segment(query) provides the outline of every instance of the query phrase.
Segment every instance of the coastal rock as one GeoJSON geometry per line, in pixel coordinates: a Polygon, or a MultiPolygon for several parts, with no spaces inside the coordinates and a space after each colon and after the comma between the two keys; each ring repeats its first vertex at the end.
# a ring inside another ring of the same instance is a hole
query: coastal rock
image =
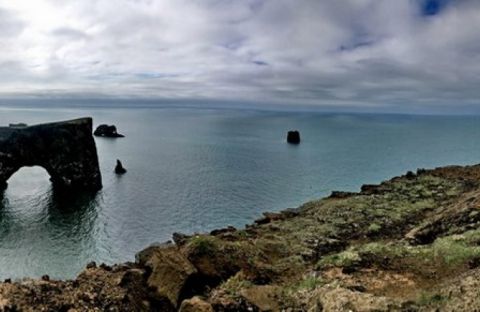
{"type": "Polygon", "coordinates": [[[212,312],[214,311],[212,305],[198,297],[194,297],[190,299],[188,299],[183,301],[180,307],[179,312],[212,312]]]}
{"type": "Polygon", "coordinates": [[[278,302],[280,301],[277,295],[278,291],[278,287],[267,285],[261,285],[259,286],[255,286],[245,289],[241,291],[241,295],[246,301],[251,306],[256,307],[252,310],[263,312],[272,311],[279,311],[280,309],[278,302]]]}
{"type": "Polygon", "coordinates": [[[287,142],[291,144],[299,144],[301,140],[299,131],[295,130],[296,131],[288,131],[287,136],[287,142]]]}
{"type": "Polygon", "coordinates": [[[148,277],[147,282],[148,288],[152,290],[151,297],[155,300],[157,305],[164,311],[168,311],[177,309],[182,299],[182,292],[186,290],[188,281],[192,278],[197,271],[193,265],[188,260],[174,245],[159,246],[149,247],[137,257],[140,262],[139,264],[148,268],[151,273],[148,277]]]}
{"type": "Polygon", "coordinates": [[[0,127],[0,186],[6,187],[7,181],[16,171],[25,166],[39,166],[44,168],[48,173],[54,186],[58,188],[75,188],[95,191],[101,189],[102,185],[95,142],[92,136],[92,118],[82,118],[74,120],[36,125],[27,127],[0,127]]]}
{"type": "Polygon", "coordinates": [[[94,134],[95,136],[112,138],[117,138],[124,137],[124,135],[118,133],[115,125],[110,125],[102,124],[98,126],[94,132],[94,134]]]}
{"type": "Polygon", "coordinates": [[[9,126],[11,128],[24,128],[28,126],[26,123],[10,123],[9,126]]]}
{"type": "Polygon", "coordinates": [[[342,199],[351,197],[356,195],[358,194],[353,192],[337,191],[332,191],[330,197],[328,198],[333,198],[342,199]]]}
{"type": "Polygon", "coordinates": [[[121,175],[121,174],[125,174],[127,171],[123,166],[120,160],[117,159],[115,169],[114,168],[115,173],[121,175]]]}

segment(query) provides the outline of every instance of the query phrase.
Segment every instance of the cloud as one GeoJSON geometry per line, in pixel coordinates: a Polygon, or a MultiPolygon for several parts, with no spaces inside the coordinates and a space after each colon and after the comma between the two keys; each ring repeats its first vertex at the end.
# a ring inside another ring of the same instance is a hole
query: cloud
{"type": "Polygon", "coordinates": [[[402,1],[380,0],[351,0],[335,1],[313,0],[120,0],[116,1],[102,0],[67,1],[53,0],[16,0],[0,4],[0,41],[3,47],[0,51],[0,97],[47,96],[90,96],[119,98],[229,100],[345,107],[375,107],[379,109],[418,110],[476,104],[480,94],[480,39],[477,30],[480,26],[480,2],[472,0],[410,0],[402,1]]]}

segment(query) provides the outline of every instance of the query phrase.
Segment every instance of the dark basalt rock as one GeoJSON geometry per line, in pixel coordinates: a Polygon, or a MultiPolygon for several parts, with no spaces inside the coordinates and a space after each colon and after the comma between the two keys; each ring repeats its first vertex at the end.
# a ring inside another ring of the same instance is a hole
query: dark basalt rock
{"type": "Polygon", "coordinates": [[[94,132],[94,135],[97,136],[102,137],[117,138],[124,137],[124,135],[118,133],[116,127],[117,126],[111,125],[101,124],[103,125],[99,125],[94,132]]]}
{"type": "Polygon", "coordinates": [[[9,126],[11,128],[24,128],[28,126],[27,124],[23,123],[10,123],[9,126]]]}
{"type": "Polygon", "coordinates": [[[289,131],[287,134],[287,142],[291,144],[299,144],[301,140],[299,131],[295,131],[297,130],[293,131],[289,131]]]}
{"type": "Polygon", "coordinates": [[[115,170],[114,170],[116,174],[125,174],[127,171],[123,166],[120,160],[117,159],[115,170]]]}
{"type": "Polygon", "coordinates": [[[74,120],[37,125],[19,128],[7,127],[0,127],[0,187],[6,188],[8,180],[16,171],[25,166],[40,166],[46,169],[50,176],[55,189],[74,188],[97,191],[102,188],[101,175],[99,168],[97,152],[94,140],[92,136],[92,118],[83,118],[74,120]]]}

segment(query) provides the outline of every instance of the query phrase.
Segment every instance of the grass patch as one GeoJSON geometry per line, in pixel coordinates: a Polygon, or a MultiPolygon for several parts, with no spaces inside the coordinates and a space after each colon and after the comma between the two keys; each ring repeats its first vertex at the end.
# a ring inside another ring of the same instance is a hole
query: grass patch
{"type": "Polygon", "coordinates": [[[226,294],[234,298],[239,296],[241,290],[248,288],[253,286],[253,283],[247,280],[242,272],[237,273],[237,274],[230,278],[222,284],[219,288],[223,290],[226,294]]]}
{"type": "Polygon", "coordinates": [[[428,267],[435,269],[452,269],[466,265],[470,260],[480,259],[480,230],[468,231],[462,235],[453,235],[437,239],[431,245],[419,246],[411,246],[405,243],[399,242],[395,243],[375,242],[351,247],[345,251],[336,254],[325,256],[318,262],[317,266],[320,270],[329,267],[348,267],[359,264],[367,266],[371,265],[373,266],[377,265],[394,268],[408,267],[413,271],[417,270],[422,272],[421,268],[428,267]],[[388,262],[384,262],[387,258],[388,262]]]}
{"type": "Polygon", "coordinates": [[[433,294],[426,292],[422,292],[419,296],[417,300],[417,303],[422,306],[429,306],[433,305],[434,306],[442,303],[446,301],[448,299],[447,298],[439,294],[433,294]]]}
{"type": "Polygon", "coordinates": [[[361,258],[357,251],[353,250],[348,250],[335,254],[324,257],[319,261],[318,266],[319,268],[336,267],[348,267],[356,264],[360,262],[361,258]]]}
{"type": "Polygon", "coordinates": [[[198,256],[211,255],[215,253],[218,249],[218,244],[217,239],[211,236],[201,235],[193,237],[188,244],[188,248],[190,249],[192,254],[194,254],[198,256]]]}
{"type": "Polygon", "coordinates": [[[302,290],[306,290],[311,291],[315,289],[320,286],[324,286],[325,282],[324,280],[318,277],[313,276],[309,276],[301,281],[294,287],[297,291],[302,290]]]}

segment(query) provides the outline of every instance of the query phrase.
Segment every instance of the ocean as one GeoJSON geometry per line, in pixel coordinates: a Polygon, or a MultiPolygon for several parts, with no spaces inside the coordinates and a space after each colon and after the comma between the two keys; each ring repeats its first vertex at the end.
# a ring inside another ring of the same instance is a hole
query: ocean
{"type": "Polygon", "coordinates": [[[109,264],[134,260],[135,253],[153,243],[169,240],[173,232],[191,234],[228,226],[242,227],[261,216],[262,212],[297,207],[305,202],[326,196],[333,190],[358,191],[362,184],[377,183],[410,170],[455,164],[474,164],[480,162],[480,116],[423,116],[271,111],[245,109],[177,107],[139,108],[132,107],[76,108],[60,107],[0,108],[0,125],[23,122],[29,124],[66,120],[86,116],[94,117],[94,124],[113,124],[127,137],[118,139],[95,138],[103,179],[103,189],[95,195],[75,194],[68,201],[53,195],[47,172],[41,167],[22,168],[10,179],[0,204],[0,278],[38,277],[47,274],[54,278],[73,278],[92,260],[109,264]],[[285,142],[287,130],[299,129],[302,139],[301,145],[290,145],[285,142]],[[116,176],[113,171],[116,159],[120,159],[128,171],[124,176],[116,176]]]}

